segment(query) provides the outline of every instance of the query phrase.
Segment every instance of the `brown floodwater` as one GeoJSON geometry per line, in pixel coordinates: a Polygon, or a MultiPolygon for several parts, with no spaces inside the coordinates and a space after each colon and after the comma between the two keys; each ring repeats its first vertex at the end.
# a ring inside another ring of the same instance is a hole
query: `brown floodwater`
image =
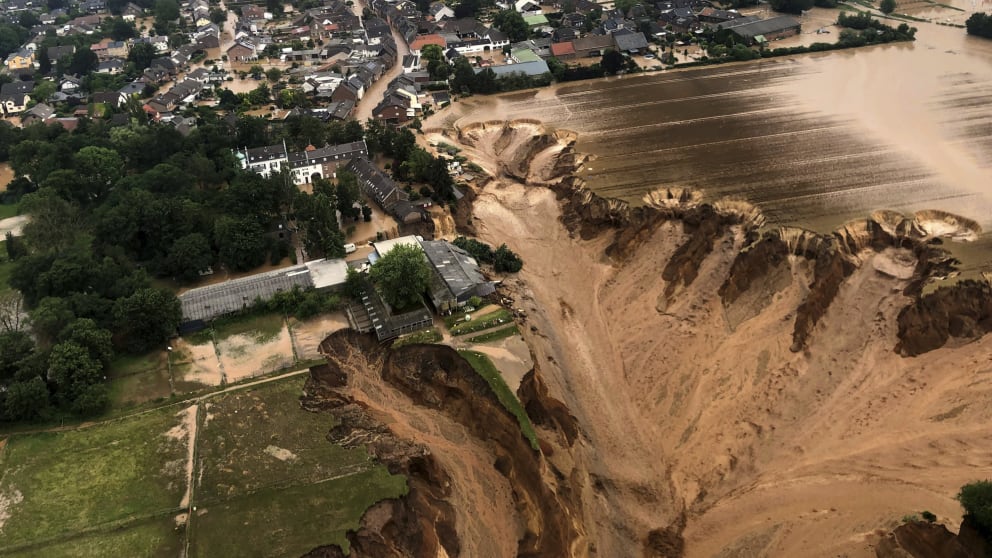
{"type": "MultiPolygon", "coordinates": [[[[467,99],[442,117],[450,124],[502,118],[530,118],[579,133],[576,150],[594,156],[581,172],[589,187],[601,194],[639,203],[643,195],[660,187],[691,187],[711,199],[726,197],[744,199],[760,206],[771,224],[794,225],[825,232],[877,209],[893,209],[908,213],[922,209],[939,209],[970,218],[992,231],[992,42],[968,37],[962,29],[922,23],[916,42],[678,71],[566,84],[554,88],[467,99]]],[[[967,269],[992,268],[992,236],[987,232],[961,253],[967,269]]]]}

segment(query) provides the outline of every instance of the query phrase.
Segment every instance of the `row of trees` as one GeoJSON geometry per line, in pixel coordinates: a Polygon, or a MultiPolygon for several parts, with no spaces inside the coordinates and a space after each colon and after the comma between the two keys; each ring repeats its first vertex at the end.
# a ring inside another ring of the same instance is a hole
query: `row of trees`
{"type": "Polygon", "coordinates": [[[424,182],[432,189],[432,198],[440,202],[454,200],[454,182],[447,169],[447,163],[445,159],[433,156],[416,144],[416,138],[408,128],[397,129],[374,121],[369,121],[366,132],[366,141],[371,152],[384,154],[394,160],[392,167],[394,177],[398,180],[406,182],[424,182]]]}
{"type": "Polygon", "coordinates": [[[499,273],[514,273],[520,271],[523,265],[522,259],[518,255],[508,248],[506,244],[502,244],[495,250],[489,245],[480,241],[460,236],[451,243],[466,251],[479,262],[493,265],[495,271],[499,273]]]}

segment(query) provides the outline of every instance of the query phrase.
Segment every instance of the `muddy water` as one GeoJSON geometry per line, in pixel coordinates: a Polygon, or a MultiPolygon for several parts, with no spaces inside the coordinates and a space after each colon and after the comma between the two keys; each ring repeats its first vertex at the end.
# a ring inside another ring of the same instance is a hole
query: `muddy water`
{"type": "MultiPolygon", "coordinates": [[[[708,198],[737,197],[758,203],[773,224],[789,224],[826,231],[875,209],[888,208],[908,212],[926,208],[946,210],[977,220],[988,232],[992,224],[992,41],[970,38],[960,29],[921,23],[917,42],[698,69],[598,80],[457,103],[444,119],[449,123],[506,118],[532,118],[580,133],[576,150],[595,156],[581,173],[591,188],[602,194],[638,203],[645,193],[662,186],[692,187],[703,191],[708,198]]],[[[992,236],[987,232],[980,239],[968,266],[988,265],[992,254],[992,236]]]]}

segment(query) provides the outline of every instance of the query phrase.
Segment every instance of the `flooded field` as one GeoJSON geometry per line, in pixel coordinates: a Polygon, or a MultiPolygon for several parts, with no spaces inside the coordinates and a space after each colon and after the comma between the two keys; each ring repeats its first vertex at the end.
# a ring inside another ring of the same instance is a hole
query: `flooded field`
{"type": "MultiPolygon", "coordinates": [[[[992,222],[992,41],[970,38],[960,29],[921,23],[917,42],[698,69],[607,79],[462,101],[436,118],[435,125],[527,117],[579,133],[577,150],[594,155],[581,175],[597,193],[639,203],[643,195],[659,187],[688,187],[700,190],[709,198],[734,197],[758,203],[773,224],[789,224],[826,231],[880,207],[904,211],[940,209],[975,219],[989,232],[992,222]]],[[[992,259],[992,237],[986,232],[978,241],[986,260],[992,259]]]]}

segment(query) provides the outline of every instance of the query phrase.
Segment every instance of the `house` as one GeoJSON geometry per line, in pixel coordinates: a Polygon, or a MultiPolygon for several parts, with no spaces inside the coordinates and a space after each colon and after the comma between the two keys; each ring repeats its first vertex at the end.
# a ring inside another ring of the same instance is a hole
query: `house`
{"type": "Polygon", "coordinates": [[[637,54],[647,50],[648,46],[647,40],[643,33],[639,32],[632,32],[624,30],[623,32],[618,31],[612,35],[617,51],[622,53],[637,54]]]}
{"type": "Polygon", "coordinates": [[[574,59],[576,56],[576,52],[572,41],[556,43],[551,44],[551,52],[553,57],[565,61],[574,59]]]}
{"type": "Polygon", "coordinates": [[[124,100],[134,97],[142,97],[146,84],[140,81],[136,81],[124,85],[118,92],[124,100]]]}
{"type": "Polygon", "coordinates": [[[540,5],[536,2],[532,0],[516,0],[514,3],[514,9],[518,12],[525,15],[528,14],[538,14],[542,12],[540,5]]]}
{"type": "Polygon", "coordinates": [[[60,92],[67,94],[71,94],[80,90],[82,86],[82,81],[74,76],[67,76],[63,76],[63,77],[58,86],[60,92]]]}
{"type": "Polygon", "coordinates": [[[789,16],[778,16],[769,19],[743,22],[739,19],[732,20],[718,25],[719,29],[727,29],[740,38],[749,46],[796,35],[801,32],[801,22],[789,16]]]}
{"type": "Polygon", "coordinates": [[[399,94],[395,92],[388,92],[377,106],[373,108],[372,115],[375,119],[394,124],[402,124],[411,120],[412,116],[408,114],[410,106],[408,97],[399,94]]]}
{"type": "Polygon", "coordinates": [[[44,122],[53,116],[55,112],[53,108],[43,103],[39,103],[25,112],[21,119],[22,126],[27,126],[36,122],[44,122]]]}
{"type": "Polygon", "coordinates": [[[403,57],[402,61],[403,73],[409,73],[419,71],[421,64],[420,57],[419,55],[411,54],[403,57]]]}
{"type": "Polygon", "coordinates": [[[113,57],[126,58],[128,54],[129,48],[127,43],[123,41],[114,41],[107,44],[105,54],[108,57],[113,57]]]}
{"type": "Polygon", "coordinates": [[[335,176],[338,168],[347,165],[355,158],[363,158],[368,156],[368,147],[363,140],[355,142],[318,148],[310,146],[300,152],[288,152],[285,143],[252,149],[244,149],[235,153],[243,169],[248,169],[265,177],[281,172],[284,167],[288,169],[295,185],[309,184],[316,178],[335,176]]]}
{"type": "Polygon", "coordinates": [[[383,210],[391,215],[401,224],[411,224],[428,218],[423,210],[410,203],[408,194],[401,189],[393,180],[364,157],[357,157],[352,160],[347,169],[358,177],[359,184],[365,194],[374,200],[383,210]]]}
{"type": "Polygon", "coordinates": [[[698,21],[705,23],[721,23],[743,17],[740,13],[735,10],[722,10],[709,6],[702,9],[697,15],[698,21]]]}
{"type": "Polygon", "coordinates": [[[429,288],[429,297],[437,312],[443,314],[449,313],[464,305],[474,296],[484,297],[495,292],[495,286],[482,275],[477,261],[464,250],[445,241],[420,241],[420,245],[431,267],[432,277],[429,288]]]}
{"type": "Polygon", "coordinates": [[[229,61],[233,62],[252,61],[257,59],[257,53],[255,44],[251,41],[244,39],[242,39],[235,42],[232,46],[228,48],[226,52],[229,61]]]}
{"type": "Polygon", "coordinates": [[[614,47],[614,42],[612,36],[606,35],[590,35],[572,41],[576,58],[596,57],[600,57],[605,51],[614,47]]]}
{"type": "Polygon", "coordinates": [[[0,105],[3,109],[3,114],[8,116],[18,114],[26,110],[27,105],[30,100],[29,94],[33,88],[33,82],[17,82],[5,84],[0,89],[0,105]],[[30,84],[30,88],[26,88],[24,84],[30,84]]]}
{"type": "Polygon", "coordinates": [[[125,64],[123,60],[116,58],[112,59],[109,59],[99,63],[96,72],[99,73],[110,74],[114,75],[122,72],[125,64]]]}
{"type": "Polygon", "coordinates": [[[50,61],[54,64],[65,58],[71,58],[75,51],[75,46],[70,44],[61,46],[49,47],[46,52],[50,61]]]}
{"type": "Polygon", "coordinates": [[[125,21],[132,22],[139,18],[144,17],[144,12],[142,8],[135,4],[130,1],[125,7],[122,12],[122,17],[125,21]]]}
{"type": "Polygon", "coordinates": [[[35,63],[35,55],[34,51],[26,49],[21,49],[12,53],[5,59],[5,64],[9,71],[16,72],[22,70],[33,70],[35,63]]]}
{"type": "Polygon", "coordinates": [[[442,2],[434,2],[430,4],[428,11],[428,15],[433,18],[434,21],[441,21],[447,19],[451,19],[455,17],[454,11],[452,9],[442,2]]]}

